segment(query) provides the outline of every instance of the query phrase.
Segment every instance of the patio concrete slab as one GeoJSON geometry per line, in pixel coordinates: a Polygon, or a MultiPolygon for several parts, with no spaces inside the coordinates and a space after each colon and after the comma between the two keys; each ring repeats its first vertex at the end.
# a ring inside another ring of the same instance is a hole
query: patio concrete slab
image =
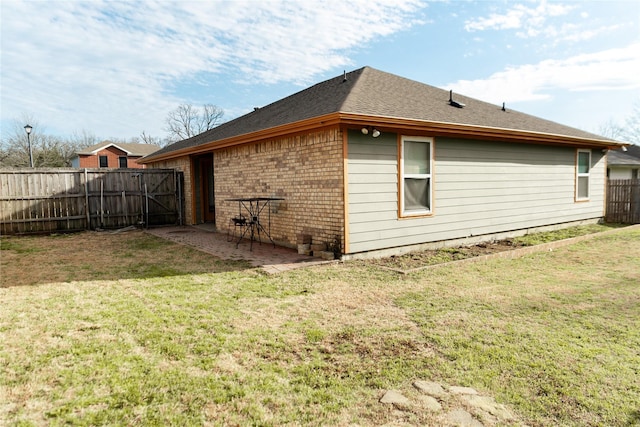
{"type": "Polygon", "coordinates": [[[235,241],[227,242],[227,235],[216,231],[212,226],[203,226],[174,226],[151,228],[145,232],[170,241],[192,247],[222,259],[233,260],[245,260],[255,267],[259,267],[269,274],[274,274],[299,268],[336,262],[305,255],[298,254],[296,250],[271,244],[270,242],[254,242],[250,251],[250,240],[243,240],[237,246],[235,241]]]}

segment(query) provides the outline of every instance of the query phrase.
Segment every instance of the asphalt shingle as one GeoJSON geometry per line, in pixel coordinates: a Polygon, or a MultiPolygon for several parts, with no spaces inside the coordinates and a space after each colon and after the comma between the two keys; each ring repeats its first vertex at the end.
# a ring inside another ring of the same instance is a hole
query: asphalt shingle
{"type": "Polygon", "coordinates": [[[338,112],[366,116],[375,116],[444,124],[452,124],[565,136],[600,141],[613,141],[607,138],[547,120],[489,103],[455,93],[452,99],[464,104],[465,108],[457,108],[449,104],[449,91],[368,67],[364,67],[322,82],[230,121],[196,136],[172,144],[152,154],[150,158],[183,149],[293,123],[338,112]]]}
{"type": "Polygon", "coordinates": [[[76,153],[80,155],[90,155],[100,150],[109,146],[114,146],[128,153],[133,156],[143,156],[151,154],[159,150],[160,147],[152,144],[126,143],[115,143],[106,139],[100,143],[84,148],[76,153]]]}

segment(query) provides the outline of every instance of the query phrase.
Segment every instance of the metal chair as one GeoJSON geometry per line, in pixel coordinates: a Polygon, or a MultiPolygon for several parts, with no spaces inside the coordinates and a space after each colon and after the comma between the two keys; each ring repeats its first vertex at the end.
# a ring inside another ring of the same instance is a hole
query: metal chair
{"type": "Polygon", "coordinates": [[[248,223],[247,218],[240,214],[239,216],[231,218],[229,223],[227,235],[227,241],[230,242],[237,239],[241,238],[245,233],[245,227],[249,226],[249,221],[248,223]]]}

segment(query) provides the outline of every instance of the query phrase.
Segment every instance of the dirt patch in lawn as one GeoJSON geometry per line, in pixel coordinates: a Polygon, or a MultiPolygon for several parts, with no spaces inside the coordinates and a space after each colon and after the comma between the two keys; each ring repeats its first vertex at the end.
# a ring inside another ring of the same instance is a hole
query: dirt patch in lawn
{"type": "Polygon", "coordinates": [[[582,236],[592,236],[598,233],[613,231],[626,225],[618,224],[590,224],[552,231],[533,233],[528,235],[472,245],[422,251],[364,261],[368,264],[399,271],[406,272],[434,265],[515,250],[520,248],[536,246],[576,238],[590,238],[582,236]]]}
{"type": "Polygon", "coordinates": [[[459,247],[428,250],[383,258],[367,260],[367,263],[382,267],[399,270],[411,270],[422,267],[477,257],[490,254],[507,251],[527,246],[527,244],[509,239],[503,240],[469,246],[459,246],[459,247]]]}

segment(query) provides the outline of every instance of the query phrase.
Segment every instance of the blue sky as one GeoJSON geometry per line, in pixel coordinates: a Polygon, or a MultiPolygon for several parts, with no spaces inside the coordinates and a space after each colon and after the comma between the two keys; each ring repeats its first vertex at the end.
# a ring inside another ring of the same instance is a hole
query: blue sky
{"type": "Polygon", "coordinates": [[[170,1],[32,1],[2,0],[0,4],[1,34],[1,123],[3,136],[25,117],[33,118],[43,131],[63,137],[87,131],[101,138],[133,138],[143,133],[164,138],[165,117],[181,103],[215,104],[224,110],[227,121],[329,78],[367,65],[378,69],[497,104],[596,133],[605,122],[623,122],[640,102],[640,1],[428,1],[416,0],[170,1]]]}

